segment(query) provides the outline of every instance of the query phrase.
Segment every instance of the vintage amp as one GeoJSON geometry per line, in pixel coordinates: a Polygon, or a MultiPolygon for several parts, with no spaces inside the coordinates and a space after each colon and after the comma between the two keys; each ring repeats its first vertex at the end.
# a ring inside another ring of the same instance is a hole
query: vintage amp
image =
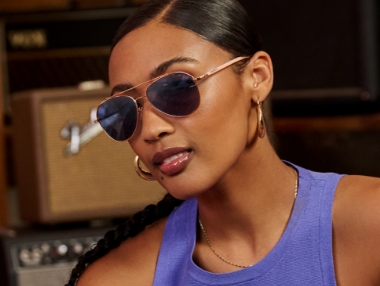
{"type": "Polygon", "coordinates": [[[108,81],[108,61],[111,43],[117,29],[128,16],[135,11],[136,7],[117,7],[113,8],[84,10],[50,11],[37,13],[28,13],[0,15],[0,41],[2,80],[3,90],[6,115],[11,114],[10,101],[11,94],[19,91],[40,88],[74,86],[84,81],[93,80],[99,80],[108,81]]]}
{"type": "MultiPolygon", "coordinates": [[[[106,218],[128,217],[148,204],[155,203],[164,196],[165,190],[156,182],[150,182],[142,180],[135,172],[133,162],[135,155],[127,142],[116,142],[109,138],[102,130],[98,124],[94,124],[94,110],[102,100],[111,94],[108,87],[87,90],[88,86],[83,89],[73,88],[64,88],[48,89],[20,92],[12,95],[13,123],[13,133],[16,185],[18,189],[18,198],[21,218],[27,221],[52,224],[56,223],[106,218]]],[[[92,88],[98,82],[89,82],[92,88]]]]}
{"type": "Polygon", "coordinates": [[[108,228],[80,228],[82,229],[60,230],[35,230],[37,229],[30,230],[26,229],[15,231],[4,231],[0,237],[0,284],[3,286],[61,286],[67,283],[71,270],[75,265],[78,257],[93,246],[106,232],[108,228]]]}

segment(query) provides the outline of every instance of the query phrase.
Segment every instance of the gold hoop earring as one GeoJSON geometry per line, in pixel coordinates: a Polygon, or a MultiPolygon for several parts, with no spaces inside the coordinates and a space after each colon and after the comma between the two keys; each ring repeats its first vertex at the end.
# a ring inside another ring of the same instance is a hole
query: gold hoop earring
{"type": "Polygon", "coordinates": [[[264,138],[266,133],[265,130],[265,125],[264,118],[262,110],[262,104],[259,100],[257,103],[257,113],[258,119],[257,117],[258,123],[258,134],[260,138],[264,138]]]}
{"type": "Polygon", "coordinates": [[[143,179],[149,181],[154,181],[155,179],[151,173],[147,171],[142,169],[140,165],[140,158],[136,155],[135,159],[134,160],[134,165],[136,173],[143,179]]]}

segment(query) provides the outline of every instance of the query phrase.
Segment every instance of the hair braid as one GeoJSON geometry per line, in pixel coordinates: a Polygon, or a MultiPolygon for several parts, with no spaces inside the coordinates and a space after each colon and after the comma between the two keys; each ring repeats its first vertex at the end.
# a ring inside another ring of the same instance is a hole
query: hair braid
{"type": "Polygon", "coordinates": [[[157,205],[148,205],[141,211],[137,213],[125,223],[119,225],[115,230],[111,230],[106,233],[102,239],[100,239],[94,248],[88,251],[83,255],[79,257],[76,267],[72,270],[69,282],[64,286],[74,286],[81,275],[89,265],[106,254],[113,249],[118,247],[121,243],[129,237],[134,237],[145,229],[145,227],[169,215],[169,214],[184,201],[176,199],[169,194],[166,194],[162,200],[157,203],[157,205]]]}

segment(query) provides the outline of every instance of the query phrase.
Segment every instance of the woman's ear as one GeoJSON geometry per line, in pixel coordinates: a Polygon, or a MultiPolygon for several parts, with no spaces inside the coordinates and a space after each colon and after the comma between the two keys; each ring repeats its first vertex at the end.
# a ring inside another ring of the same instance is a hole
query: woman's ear
{"type": "Polygon", "coordinates": [[[257,103],[258,101],[263,102],[271,91],[273,84],[273,69],[272,62],[270,57],[267,53],[263,51],[258,51],[260,52],[255,53],[251,59],[247,67],[248,69],[248,77],[249,83],[248,83],[253,90],[252,95],[252,100],[257,103]]]}

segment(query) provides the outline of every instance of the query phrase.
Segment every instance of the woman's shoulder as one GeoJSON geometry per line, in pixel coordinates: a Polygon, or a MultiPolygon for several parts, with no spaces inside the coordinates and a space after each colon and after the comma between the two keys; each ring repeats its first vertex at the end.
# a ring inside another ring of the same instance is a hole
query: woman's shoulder
{"type": "Polygon", "coordinates": [[[352,281],[357,281],[359,285],[378,285],[380,282],[380,249],[379,245],[380,237],[380,178],[361,176],[344,176],[340,181],[337,188],[334,202],[333,213],[333,236],[334,258],[338,282],[343,285],[351,285],[349,281],[343,280],[345,276],[352,281]]]}
{"type": "MultiPolygon", "coordinates": [[[[334,220],[337,219],[336,223],[341,223],[345,225],[349,221],[348,228],[357,227],[361,229],[369,226],[369,224],[380,222],[380,210],[379,206],[380,200],[380,178],[354,175],[350,175],[348,176],[343,176],[339,182],[336,191],[334,203],[334,220]],[[362,223],[364,218],[368,225],[362,223]]],[[[372,228],[367,231],[376,231],[376,228],[372,228]]],[[[377,224],[377,229],[380,230],[380,224],[377,224]]]]}
{"type": "Polygon", "coordinates": [[[157,261],[167,218],[165,218],[149,226],[143,231],[135,237],[129,238],[118,247],[90,265],[81,276],[78,282],[77,286],[98,286],[111,285],[115,286],[134,285],[152,285],[157,261]]]}

